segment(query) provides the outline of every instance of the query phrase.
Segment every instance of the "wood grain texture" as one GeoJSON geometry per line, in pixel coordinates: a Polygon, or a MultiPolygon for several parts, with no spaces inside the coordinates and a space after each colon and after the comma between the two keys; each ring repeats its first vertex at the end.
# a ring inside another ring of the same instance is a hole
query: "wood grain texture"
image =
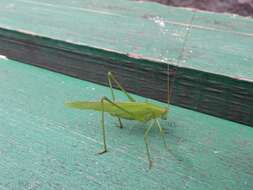
{"type": "Polygon", "coordinates": [[[113,0],[102,2],[95,0],[53,1],[45,0],[40,2],[33,0],[1,0],[0,5],[0,53],[16,60],[46,68],[80,78],[102,84],[106,84],[105,76],[108,70],[119,74],[119,79],[129,91],[151,98],[166,102],[168,95],[168,83],[170,79],[171,89],[169,93],[173,104],[250,125],[253,125],[253,50],[252,46],[253,40],[253,23],[252,19],[226,14],[218,14],[199,12],[183,9],[167,7],[154,3],[119,0],[113,0]]]}
{"type": "MultiPolygon", "coordinates": [[[[101,156],[94,154],[101,149],[100,113],[86,111],[77,111],[65,108],[62,103],[71,100],[98,100],[105,95],[110,96],[109,88],[92,83],[83,81],[35,67],[9,60],[4,60],[1,56],[0,63],[0,156],[0,189],[50,189],[67,189],[72,190],[91,189],[167,189],[205,189],[209,190],[224,189],[236,190],[240,189],[249,190],[253,188],[253,175],[252,171],[253,165],[253,129],[249,127],[178,107],[172,106],[168,122],[162,122],[162,126],[166,129],[166,139],[171,148],[170,152],[165,151],[158,129],[151,131],[150,140],[152,155],[154,166],[152,170],[148,170],[143,135],[145,126],[134,122],[124,121],[125,128],[121,129],[115,127],[116,120],[108,116],[106,122],[109,152],[101,156]]],[[[121,100],[126,99],[121,93],[117,92],[116,97],[121,100]]],[[[144,98],[135,96],[140,101],[144,101],[144,98]]]]}

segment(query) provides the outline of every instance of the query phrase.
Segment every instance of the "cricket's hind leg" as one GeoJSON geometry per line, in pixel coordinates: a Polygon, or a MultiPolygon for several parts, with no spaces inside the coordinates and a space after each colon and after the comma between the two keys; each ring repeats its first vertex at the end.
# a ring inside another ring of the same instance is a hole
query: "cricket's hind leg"
{"type": "Polygon", "coordinates": [[[111,90],[113,101],[115,101],[115,97],[112,86],[112,81],[116,84],[119,89],[126,95],[129,100],[129,101],[134,102],[135,102],[135,99],[129,94],[127,92],[121,85],[111,72],[108,72],[108,80],[111,90]]]}
{"type": "Polygon", "coordinates": [[[104,98],[101,99],[102,111],[101,120],[101,124],[103,139],[103,150],[98,153],[98,154],[102,154],[106,152],[107,152],[107,148],[106,139],[105,131],[104,118],[104,98]]]}
{"type": "MultiPolygon", "coordinates": [[[[113,102],[115,102],[115,96],[112,85],[112,82],[114,82],[121,91],[127,96],[130,101],[135,102],[134,98],[132,98],[120,84],[118,81],[111,72],[108,72],[107,76],[109,85],[110,86],[112,98],[113,102]]],[[[119,128],[123,128],[123,125],[121,120],[118,116],[119,126],[119,128]]]]}

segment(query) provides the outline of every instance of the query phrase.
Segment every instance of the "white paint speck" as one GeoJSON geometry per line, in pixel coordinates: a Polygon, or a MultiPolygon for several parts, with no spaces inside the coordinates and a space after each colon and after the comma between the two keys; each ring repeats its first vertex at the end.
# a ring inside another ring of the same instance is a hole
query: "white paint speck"
{"type": "Polygon", "coordinates": [[[164,21],[160,20],[158,23],[161,27],[165,27],[165,25],[164,21]]]}
{"type": "Polygon", "coordinates": [[[162,57],[161,61],[166,63],[170,60],[168,58],[164,57],[162,57]]]}
{"type": "Polygon", "coordinates": [[[159,17],[155,17],[151,19],[157,24],[162,27],[165,27],[165,23],[163,19],[159,17]]]}
{"type": "Polygon", "coordinates": [[[181,60],[181,63],[186,63],[186,60],[181,60]]]}
{"type": "Polygon", "coordinates": [[[231,14],[233,15],[230,17],[235,18],[238,16],[236,14],[231,14]]]}
{"type": "Polygon", "coordinates": [[[8,58],[6,56],[2,55],[0,55],[0,59],[8,60],[8,58]]]}
{"type": "Polygon", "coordinates": [[[215,151],[217,150],[213,151],[214,154],[218,154],[220,151],[215,151]]]}
{"type": "Polygon", "coordinates": [[[178,33],[172,33],[171,35],[176,37],[180,37],[181,35],[178,33]]]}

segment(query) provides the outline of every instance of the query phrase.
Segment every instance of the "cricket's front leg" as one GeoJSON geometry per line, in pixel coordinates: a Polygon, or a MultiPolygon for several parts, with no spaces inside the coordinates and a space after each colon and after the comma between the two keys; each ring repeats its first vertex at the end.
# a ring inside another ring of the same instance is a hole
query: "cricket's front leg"
{"type": "Polygon", "coordinates": [[[148,137],[147,139],[148,135],[148,134],[151,129],[154,125],[154,123],[153,123],[145,130],[144,137],[144,141],[146,146],[146,150],[149,163],[149,168],[150,170],[152,166],[153,164],[153,163],[151,159],[150,153],[150,149],[148,143],[148,137]]]}
{"type": "Polygon", "coordinates": [[[168,144],[166,142],[164,134],[165,133],[163,128],[161,126],[158,120],[156,119],[155,121],[160,131],[160,134],[163,140],[164,144],[166,150],[169,151],[170,150],[168,144]]]}

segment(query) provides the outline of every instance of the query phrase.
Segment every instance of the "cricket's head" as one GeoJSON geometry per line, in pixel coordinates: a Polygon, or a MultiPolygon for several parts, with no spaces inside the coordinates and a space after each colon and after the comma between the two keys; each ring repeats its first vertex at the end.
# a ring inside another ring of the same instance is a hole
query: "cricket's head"
{"type": "Polygon", "coordinates": [[[161,119],[166,120],[167,120],[168,110],[167,108],[164,108],[164,110],[161,116],[161,119]]]}

